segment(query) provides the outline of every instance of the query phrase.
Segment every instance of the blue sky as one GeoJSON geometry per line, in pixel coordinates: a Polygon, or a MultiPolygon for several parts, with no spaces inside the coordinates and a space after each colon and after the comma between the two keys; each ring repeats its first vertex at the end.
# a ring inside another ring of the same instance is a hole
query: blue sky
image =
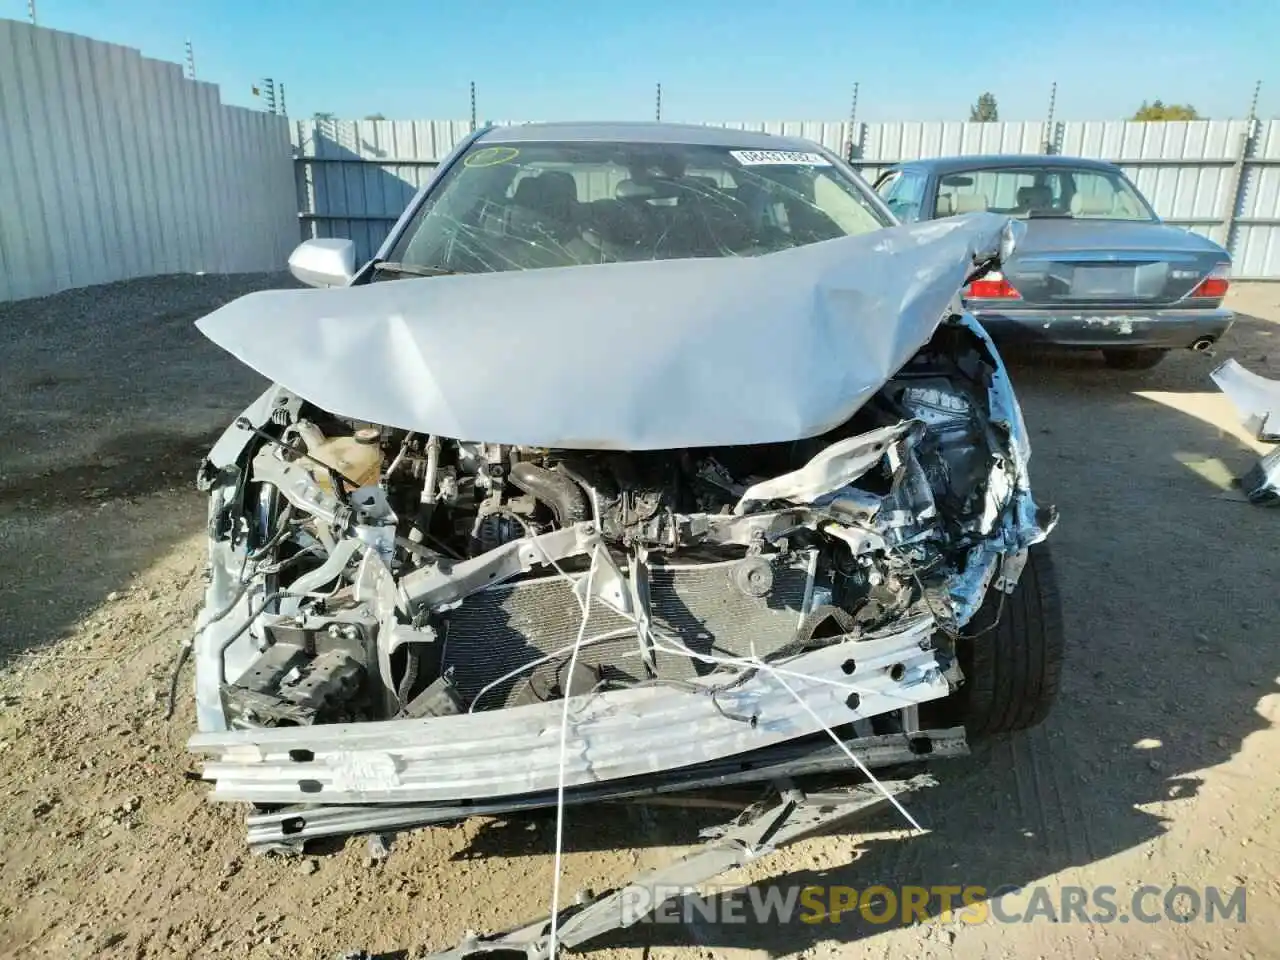
{"type": "MultiPolygon", "coordinates": [[[[966,0],[787,0],[648,0],[400,3],[257,0],[35,0],[40,24],[138,48],[148,56],[180,62],[186,37],[194,42],[198,77],[221,84],[224,102],[255,105],[249,89],[260,76],[284,82],[291,116],[327,111],[346,118],[375,113],[402,119],[466,118],[469,80],[477,82],[479,119],[646,119],[653,116],[655,82],[663,82],[664,120],[844,119],[848,114],[852,82],[860,81],[859,120],[965,119],[969,106],[984,89],[996,94],[1002,119],[1044,119],[1051,81],[1058,81],[1058,119],[1118,119],[1132,112],[1144,98],[1191,103],[1211,118],[1244,116],[1256,79],[1264,81],[1259,114],[1280,115],[1280,0],[1056,0],[966,0]]],[[[25,20],[27,0],[0,0],[0,16],[25,20]]]]}

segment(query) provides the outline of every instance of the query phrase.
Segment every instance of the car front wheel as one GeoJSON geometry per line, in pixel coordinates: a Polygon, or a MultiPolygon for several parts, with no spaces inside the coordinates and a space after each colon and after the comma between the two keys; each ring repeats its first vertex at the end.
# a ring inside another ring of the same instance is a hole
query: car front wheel
{"type": "Polygon", "coordinates": [[[1057,695],[1064,656],[1064,636],[1061,604],[1055,573],[1048,546],[1042,543],[1031,546],[1020,579],[1010,595],[991,589],[982,606],[957,641],[957,656],[965,678],[962,686],[945,703],[953,721],[962,723],[973,739],[1034,727],[1045,719],[1057,695]]]}

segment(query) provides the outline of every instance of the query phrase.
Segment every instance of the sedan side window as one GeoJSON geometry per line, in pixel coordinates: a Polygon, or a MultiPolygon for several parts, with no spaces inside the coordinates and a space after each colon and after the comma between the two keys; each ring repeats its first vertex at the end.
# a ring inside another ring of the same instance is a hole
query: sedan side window
{"type": "Polygon", "coordinates": [[[926,180],[925,176],[921,173],[910,171],[901,171],[893,180],[891,184],[882,184],[879,190],[887,206],[900,221],[910,222],[920,219],[921,210],[926,180]]]}

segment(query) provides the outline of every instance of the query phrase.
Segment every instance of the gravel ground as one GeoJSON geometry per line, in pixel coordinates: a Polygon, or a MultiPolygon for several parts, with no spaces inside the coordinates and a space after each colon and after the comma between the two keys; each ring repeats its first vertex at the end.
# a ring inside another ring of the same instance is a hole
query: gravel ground
{"type": "Polygon", "coordinates": [[[29,578],[0,605],[0,654],[52,642],[122,583],[121,574],[140,569],[193,529],[201,505],[191,492],[195,468],[213,440],[263,385],[262,379],[199,335],[192,324],[214,308],[251,291],[296,283],[286,275],[158,277],[76,290],[45,298],[0,304],[0,370],[0,407],[7,413],[0,425],[0,541],[10,557],[19,556],[29,578]],[[127,534],[112,522],[131,516],[127,534]]]}
{"type": "MultiPolygon", "coordinates": [[[[232,297],[287,281],[257,276],[159,278],[0,306],[0,396],[7,414],[0,443],[0,730],[0,956],[131,957],[187,956],[328,957],[356,945],[382,951],[447,946],[468,929],[500,929],[546,910],[552,827],[545,817],[507,822],[481,819],[401,836],[385,861],[371,862],[359,840],[297,860],[246,855],[239,810],[208,804],[181,745],[194,720],[186,701],[171,725],[161,720],[166,672],[199,604],[204,504],[190,483],[195,464],[212,437],[262,386],[255,376],[202,340],[191,321],[232,297]]],[[[852,914],[818,925],[711,924],[635,928],[604,943],[600,958],[927,957],[1280,957],[1280,792],[1275,594],[1280,514],[1233,501],[1228,479],[1244,471],[1260,448],[1237,428],[1230,407],[1206,379],[1214,359],[1181,353],[1147,374],[1106,371],[1095,357],[1038,355],[1011,358],[1035,446],[1032,470],[1040,499],[1058,504],[1064,517],[1053,541],[1067,614],[1069,663],[1061,700],[1046,725],[935,768],[941,783],[909,804],[930,833],[908,838],[889,816],[787,850],[727,879],[739,883],[1041,885],[1055,897],[1071,885],[1113,884],[1124,895],[1138,884],[1245,887],[1248,922],[1086,925],[1074,922],[870,924],[852,914]]],[[[569,812],[566,889],[605,888],[636,866],[660,862],[687,842],[702,816],[626,807],[569,812]]],[[[1232,293],[1243,318],[1218,352],[1280,378],[1280,287],[1258,285],[1232,293]]]]}

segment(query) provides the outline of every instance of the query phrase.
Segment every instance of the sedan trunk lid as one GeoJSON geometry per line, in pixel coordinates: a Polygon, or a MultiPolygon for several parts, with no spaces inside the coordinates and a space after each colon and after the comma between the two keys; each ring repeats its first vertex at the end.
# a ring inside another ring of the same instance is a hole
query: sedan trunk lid
{"type": "Polygon", "coordinates": [[[1045,306],[1085,304],[1148,307],[1171,304],[1184,298],[1218,265],[1230,259],[1219,245],[1190,231],[1157,222],[1059,218],[1032,218],[1013,258],[1004,265],[1004,275],[1028,305],[1045,306]]]}

